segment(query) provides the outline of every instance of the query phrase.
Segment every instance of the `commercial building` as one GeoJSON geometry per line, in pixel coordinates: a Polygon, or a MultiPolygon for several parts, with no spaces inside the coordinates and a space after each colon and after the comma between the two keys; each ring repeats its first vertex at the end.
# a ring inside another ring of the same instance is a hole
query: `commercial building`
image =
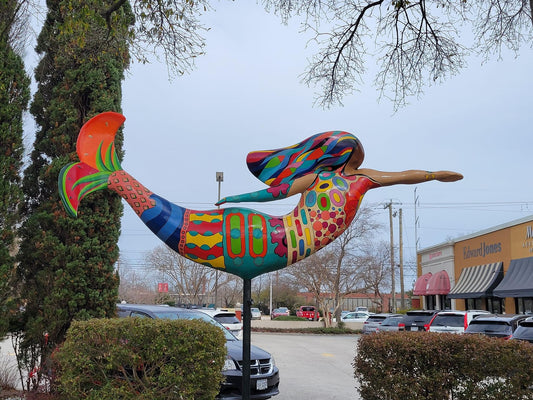
{"type": "Polygon", "coordinates": [[[497,313],[518,313],[533,312],[533,216],[523,218],[417,251],[417,260],[418,276],[413,291],[413,296],[419,296],[419,307],[429,309],[455,309],[459,310],[482,309],[497,313]]]}

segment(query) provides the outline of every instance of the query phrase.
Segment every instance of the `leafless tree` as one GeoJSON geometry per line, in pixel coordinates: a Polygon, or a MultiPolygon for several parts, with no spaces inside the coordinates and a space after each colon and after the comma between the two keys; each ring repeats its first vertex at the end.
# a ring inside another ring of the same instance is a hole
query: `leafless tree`
{"type": "Polygon", "coordinates": [[[29,27],[29,10],[35,8],[35,2],[28,0],[2,0],[0,3],[0,42],[9,44],[9,45],[18,55],[23,56],[23,54],[29,39],[28,33],[29,27]]]}
{"type": "Polygon", "coordinates": [[[169,281],[181,302],[186,302],[192,304],[203,304],[206,297],[210,296],[214,287],[215,275],[215,270],[192,261],[180,255],[165,245],[160,245],[146,255],[146,262],[154,271],[158,271],[163,274],[169,281]]]}
{"type": "Polygon", "coordinates": [[[138,270],[125,266],[119,270],[120,279],[119,292],[119,300],[129,303],[151,304],[155,302],[158,296],[156,289],[155,282],[147,278],[146,274],[141,274],[138,270]]]}
{"type": "Polygon", "coordinates": [[[113,26],[117,12],[125,7],[131,6],[135,20],[129,29],[126,39],[129,45],[131,53],[139,61],[144,63],[149,61],[150,55],[163,57],[172,75],[180,75],[193,69],[195,58],[204,53],[205,41],[202,35],[207,29],[200,21],[202,14],[211,8],[208,0],[117,0],[100,11],[100,15],[106,22],[111,36],[116,32],[113,26]]]}
{"type": "Polygon", "coordinates": [[[380,67],[374,81],[382,97],[389,97],[397,108],[404,105],[408,96],[420,96],[425,85],[443,80],[459,72],[465,65],[465,57],[474,52],[486,57],[494,55],[501,56],[502,47],[506,47],[517,53],[523,44],[531,45],[533,37],[533,0],[481,0],[473,1],[455,0],[449,1],[357,0],[262,0],[266,9],[280,15],[284,22],[297,15],[304,17],[303,30],[312,33],[311,41],[319,45],[318,53],[311,59],[303,80],[310,85],[322,85],[316,101],[325,107],[342,102],[343,97],[355,90],[362,84],[368,58],[375,58],[380,67]],[[469,33],[474,37],[469,43],[469,33]]]}
{"type": "MultiPolygon", "coordinates": [[[[368,208],[361,208],[352,224],[332,243],[314,255],[301,261],[288,269],[288,273],[294,283],[300,285],[313,294],[324,315],[328,315],[329,311],[328,303],[324,297],[325,293],[331,294],[333,298],[333,314],[340,321],[342,298],[348,294],[366,290],[361,268],[364,266],[358,262],[358,255],[364,250],[366,241],[382,227],[373,219],[372,209],[368,208]]],[[[326,325],[329,326],[330,320],[326,318],[326,325]]]]}
{"type": "Polygon", "coordinates": [[[383,241],[376,243],[368,241],[362,249],[361,253],[357,256],[357,263],[360,267],[361,277],[367,290],[371,290],[374,295],[373,300],[375,304],[375,308],[379,310],[383,310],[383,302],[382,293],[384,289],[390,285],[391,279],[390,254],[390,247],[389,243],[383,241]]]}

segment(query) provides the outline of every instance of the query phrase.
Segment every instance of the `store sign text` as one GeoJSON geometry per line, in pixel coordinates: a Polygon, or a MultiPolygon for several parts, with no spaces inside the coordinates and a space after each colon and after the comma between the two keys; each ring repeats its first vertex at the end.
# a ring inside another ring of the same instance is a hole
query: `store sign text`
{"type": "Polygon", "coordinates": [[[486,244],[485,242],[481,242],[479,247],[472,248],[469,246],[463,247],[463,253],[464,259],[468,259],[478,257],[484,257],[491,254],[499,253],[502,251],[502,247],[501,242],[490,244],[486,244]]]}
{"type": "Polygon", "coordinates": [[[526,231],[526,235],[525,240],[523,243],[523,248],[529,248],[529,252],[532,253],[533,253],[533,227],[531,226],[527,226],[526,231]]]}

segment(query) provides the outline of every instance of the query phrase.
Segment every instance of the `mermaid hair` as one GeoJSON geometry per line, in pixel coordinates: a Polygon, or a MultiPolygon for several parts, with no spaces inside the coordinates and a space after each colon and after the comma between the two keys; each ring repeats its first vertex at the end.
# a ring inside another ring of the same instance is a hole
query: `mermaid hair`
{"type": "Polygon", "coordinates": [[[312,136],[295,145],[273,150],[250,152],[247,156],[247,164],[250,172],[260,180],[270,186],[276,186],[282,183],[286,183],[309,173],[317,173],[323,171],[334,170],[346,164],[353,154],[358,157],[358,166],[363,161],[364,155],[362,144],[354,135],[343,131],[329,131],[312,136]]]}

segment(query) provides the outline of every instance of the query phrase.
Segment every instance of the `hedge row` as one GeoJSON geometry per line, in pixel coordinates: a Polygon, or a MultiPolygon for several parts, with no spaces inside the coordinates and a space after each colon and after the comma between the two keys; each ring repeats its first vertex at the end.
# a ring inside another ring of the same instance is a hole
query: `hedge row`
{"type": "Polygon", "coordinates": [[[355,368],[355,377],[360,381],[360,393],[363,400],[416,400],[420,399],[443,400],[511,400],[533,399],[533,346],[526,342],[504,340],[475,335],[438,334],[393,332],[384,332],[379,334],[363,336],[359,341],[354,364],[355,368]]]}
{"type": "Polygon", "coordinates": [[[66,341],[54,355],[57,389],[62,397],[69,400],[78,399],[110,400],[129,399],[143,400],[190,399],[213,400],[218,392],[223,378],[221,371],[226,357],[225,338],[220,329],[210,324],[200,321],[128,318],[122,319],[98,319],[82,322],[74,322],[68,332],[66,341]]]}

